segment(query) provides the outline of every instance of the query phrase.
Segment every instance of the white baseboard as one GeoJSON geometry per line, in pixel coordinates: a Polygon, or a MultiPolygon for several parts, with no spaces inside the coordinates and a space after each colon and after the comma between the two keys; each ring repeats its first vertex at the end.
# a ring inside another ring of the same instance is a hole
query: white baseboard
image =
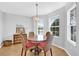
{"type": "Polygon", "coordinates": [[[69,52],[64,48],[59,46],[60,45],[52,44],[53,45],[59,48],[64,50],[69,56],[71,56],[69,52]]]}

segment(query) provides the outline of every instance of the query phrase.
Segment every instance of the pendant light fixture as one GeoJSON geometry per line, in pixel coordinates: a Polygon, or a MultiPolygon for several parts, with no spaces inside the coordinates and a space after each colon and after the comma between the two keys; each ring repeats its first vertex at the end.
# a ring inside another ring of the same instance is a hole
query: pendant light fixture
{"type": "Polygon", "coordinates": [[[38,4],[37,3],[35,4],[36,8],[36,14],[37,15],[33,16],[33,20],[39,20],[38,13],[38,4]]]}

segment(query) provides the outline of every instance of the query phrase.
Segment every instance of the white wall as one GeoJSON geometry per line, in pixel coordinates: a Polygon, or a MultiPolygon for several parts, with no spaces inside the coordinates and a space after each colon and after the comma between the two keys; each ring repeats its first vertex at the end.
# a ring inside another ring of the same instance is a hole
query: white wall
{"type": "MultiPolygon", "coordinates": [[[[65,41],[65,29],[66,31],[65,24],[66,26],[65,19],[66,18],[65,11],[65,7],[62,7],[62,8],[55,11],[47,15],[49,16],[47,16],[49,21],[51,17],[55,16],[59,16],[59,40],[58,38],[54,39],[53,38],[53,43],[54,43],[62,47],[65,47],[64,43],[65,41]],[[64,24],[63,25],[63,23],[64,23],[64,24]]],[[[48,28],[49,28],[49,26],[45,26],[48,28]]]]}
{"type": "Polygon", "coordinates": [[[32,25],[33,23],[31,18],[23,16],[15,15],[6,13],[4,17],[5,17],[4,22],[4,40],[11,39],[12,40],[13,39],[13,35],[16,31],[16,24],[20,24],[24,26],[25,28],[26,33],[30,32],[28,31],[34,31],[32,29],[32,25]]]}
{"type": "Polygon", "coordinates": [[[79,2],[77,2],[76,14],[76,18],[77,26],[77,45],[75,50],[76,50],[78,57],[79,55],[79,2]]]}
{"type": "MultiPolygon", "coordinates": [[[[67,40],[67,33],[66,31],[66,36],[65,45],[65,49],[67,49],[67,51],[71,54],[69,55],[75,56],[79,55],[79,52],[77,48],[79,47],[79,44],[78,46],[79,43],[77,43],[76,44],[76,46],[75,46],[67,40]]],[[[72,4],[68,4],[66,7],[66,14],[68,11],[75,3],[70,3],[72,4]]],[[[79,41],[78,38],[77,39],[76,37],[77,42],[79,41]]],[[[79,19],[76,19],[76,23],[77,21],[79,19]]],[[[78,32],[78,27],[77,29],[77,34],[78,32]]],[[[77,35],[75,36],[78,37],[79,35],[77,35]]],[[[78,24],[75,25],[79,26],[78,24]]],[[[67,21],[66,19],[66,23],[67,23],[67,21]]],[[[67,28],[67,26],[66,24],[66,28],[67,28]]],[[[77,10],[76,12],[78,12],[77,10]]],[[[67,19],[67,16],[66,18],[67,19]]]]}
{"type": "MultiPolygon", "coordinates": [[[[77,12],[76,16],[77,26],[77,36],[76,34],[77,40],[76,38],[77,41],[76,46],[75,46],[68,41],[67,38],[67,11],[76,3],[68,3],[66,6],[59,9],[53,12],[48,14],[48,18],[47,16],[45,17],[49,20],[51,17],[59,15],[59,20],[60,18],[59,23],[60,21],[59,27],[60,25],[59,34],[60,32],[59,37],[60,38],[54,38],[53,43],[55,43],[55,44],[64,48],[71,54],[69,55],[75,56],[79,55],[79,3],[76,4],[78,4],[77,7],[76,14],[77,12]]],[[[48,31],[49,26],[48,28],[48,25],[46,27],[48,31]]],[[[48,24],[48,20],[46,23],[48,24]]]]}
{"type": "Polygon", "coordinates": [[[3,40],[3,14],[4,13],[0,12],[0,48],[3,40]]]}
{"type": "MultiPolygon", "coordinates": [[[[79,6],[78,8],[79,4],[79,3],[77,3],[78,7],[77,5],[77,11],[76,9],[77,15],[77,19],[76,17],[77,21],[77,42],[76,46],[73,46],[67,39],[67,12],[69,8],[73,6],[74,3],[70,3],[66,5],[66,6],[59,9],[53,12],[48,14],[49,15],[41,16],[40,17],[44,22],[44,33],[48,31],[49,31],[48,21],[49,19],[50,18],[54,16],[60,15],[59,16],[60,21],[59,19],[60,25],[59,24],[60,28],[59,33],[60,31],[59,39],[57,38],[58,39],[54,39],[54,43],[64,48],[72,55],[79,55],[79,38],[78,40],[79,36],[79,15],[78,17],[79,13],[78,10],[79,12],[79,6]]],[[[33,22],[32,18],[27,17],[23,16],[16,15],[10,14],[8,14],[6,13],[3,18],[1,11],[0,13],[0,41],[1,43],[2,39],[3,36],[5,41],[8,37],[11,38],[12,38],[13,35],[16,31],[16,24],[20,24],[24,25],[24,26],[26,30],[26,32],[33,31],[35,31],[35,27],[36,28],[34,24],[34,20],[33,22]],[[3,30],[3,34],[2,32],[3,30]]]]}

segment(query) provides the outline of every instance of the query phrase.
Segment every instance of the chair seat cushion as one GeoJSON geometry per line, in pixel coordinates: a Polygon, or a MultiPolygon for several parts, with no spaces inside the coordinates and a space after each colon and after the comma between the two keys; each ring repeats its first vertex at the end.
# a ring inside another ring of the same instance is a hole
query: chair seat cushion
{"type": "Polygon", "coordinates": [[[47,43],[48,42],[40,42],[38,46],[42,48],[46,47],[47,43]]]}
{"type": "Polygon", "coordinates": [[[30,48],[34,46],[33,42],[32,44],[33,41],[32,40],[28,40],[28,43],[26,43],[26,48],[30,48]]]}

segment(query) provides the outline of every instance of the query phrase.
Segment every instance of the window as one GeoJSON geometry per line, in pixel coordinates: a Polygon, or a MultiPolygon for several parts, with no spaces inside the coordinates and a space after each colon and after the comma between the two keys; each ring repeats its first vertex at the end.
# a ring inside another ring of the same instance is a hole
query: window
{"type": "Polygon", "coordinates": [[[38,34],[39,34],[43,35],[44,25],[42,22],[38,21],[38,34]]]}
{"type": "Polygon", "coordinates": [[[37,29],[38,31],[38,35],[37,40],[40,41],[44,40],[43,36],[44,34],[44,25],[43,21],[39,20],[38,21],[38,25],[37,29]]]}
{"type": "Polygon", "coordinates": [[[75,8],[71,10],[70,15],[70,22],[71,34],[71,40],[75,42],[76,42],[76,24],[75,13],[75,9],[77,8],[75,8]]]}
{"type": "Polygon", "coordinates": [[[68,10],[67,15],[67,40],[75,46],[76,44],[76,4],[74,5],[68,10]]]}
{"type": "Polygon", "coordinates": [[[51,20],[55,20],[53,21],[52,22],[50,26],[50,31],[52,32],[53,36],[59,36],[59,19],[60,18],[56,17],[51,20]]]}
{"type": "Polygon", "coordinates": [[[71,40],[75,42],[76,42],[76,26],[71,26],[71,40]]]}

